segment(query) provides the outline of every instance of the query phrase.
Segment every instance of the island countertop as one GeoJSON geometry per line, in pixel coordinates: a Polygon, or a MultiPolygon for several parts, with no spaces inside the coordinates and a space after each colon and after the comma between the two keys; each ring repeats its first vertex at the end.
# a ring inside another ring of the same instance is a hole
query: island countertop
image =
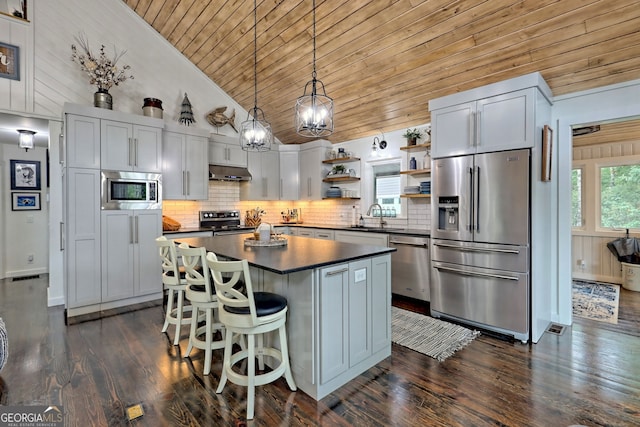
{"type": "Polygon", "coordinates": [[[393,252],[395,248],[354,244],[335,241],[293,236],[282,236],[288,240],[287,245],[274,247],[245,246],[244,241],[247,237],[251,237],[251,234],[236,234],[207,237],[182,238],[176,239],[179,243],[183,242],[194,247],[203,247],[221,257],[236,260],[246,259],[250,265],[279,274],[285,274],[322,267],[330,265],[362,259],[393,252]]]}

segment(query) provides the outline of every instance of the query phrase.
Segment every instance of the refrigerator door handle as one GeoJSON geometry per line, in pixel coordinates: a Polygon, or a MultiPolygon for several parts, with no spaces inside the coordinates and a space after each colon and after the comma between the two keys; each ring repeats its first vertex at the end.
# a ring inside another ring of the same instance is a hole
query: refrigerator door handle
{"type": "Polygon", "coordinates": [[[455,249],[464,252],[478,252],[495,253],[518,254],[521,252],[519,250],[511,249],[498,249],[467,247],[463,247],[459,246],[440,243],[434,243],[434,246],[455,249]]]}
{"type": "Polygon", "coordinates": [[[480,167],[476,166],[475,180],[476,184],[476,188],[474,201],[475,223],[475,228],[476,232],[480,231],[479,227],[480,217],[479,219],[480,205],[480,167]]]}
{"type": "Polygon", "coordinates": [[[469,213],[467,227],[466,227],[468,231],[473,231],[473,215],[474,203],[473,205],[474,197],[474,187],[473,183],[474,181],[473,172],[473,168],[469,168],[469,189],[470,199],[472,202],[469,207],[469,213]]]}
{"type": "Polygon", "coordinates": [[[463,275],[481,277],[485,277],[501,279],[515,281],[519,281],[518,277],[502,275],[487,273],[474,272],[462,269],[453,268],[440,266],[435,266],[433,267],[439,270],[448,271],[456,273],[463,275]]]}

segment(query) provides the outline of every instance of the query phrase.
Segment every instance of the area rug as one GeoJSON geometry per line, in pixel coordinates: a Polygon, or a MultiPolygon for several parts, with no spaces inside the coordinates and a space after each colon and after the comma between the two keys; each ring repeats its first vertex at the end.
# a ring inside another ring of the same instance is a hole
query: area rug
{"type": "Polygon", "coordinates": [[[615,284],[588,281],[574,280],[572,286],[573,315],[580,317],[614,324],[618,324],[618,312],[619,304],[620,286],[615,284]]]}
{"type": "Polygon", "coordinates": [[[395,307],[392,307],[392,342],[427,355],[440,361],[444,360],[473,341],[481,333],[457,325],[395,307]]]}

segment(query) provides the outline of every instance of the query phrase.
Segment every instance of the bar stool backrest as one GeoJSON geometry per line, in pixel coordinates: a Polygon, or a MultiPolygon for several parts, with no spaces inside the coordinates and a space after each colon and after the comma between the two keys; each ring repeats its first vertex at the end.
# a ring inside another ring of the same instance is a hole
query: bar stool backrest
{"type": "Polygon", "coordinates": [[[175,241],[171,239],[167,239],[165,236],[156,237],[156,243],[159,250],[159,257],[160,255],[163,270],[162,279],[163,284],[173,286],[180,284],[180,276],[178,264],[178,259],[175,241]]]}
{"type": "Polygon", "coordinates": [[[255,303],[248,263],[246,259],[238,261],[219,261],[214,253],[209,252],[206,257],[207,264],[210,268],[219,304],[223,306],[219,311],[220,320],[224,323],[231,322],[237,326],[252,327],[258,325],[255,303]],[[245,314],[233,314],[226,311],[224,306],[238,308],[248,308],[249,313],[245,314]],[[240,290],[236,288],[241,286],[244,283],[246,295],[240,290]]]}
{"type": "Polygon", "coordinates": [[[187,281],[188,285],[203,286],[207,296],[210,296],[212,301],[214,298],[214,290],[212,287],[208,268],[206,268],[206,249],[202,247],[191,248],[187,243],[182,243],[178,246],[185,272],[185,277],[187,281]]]}

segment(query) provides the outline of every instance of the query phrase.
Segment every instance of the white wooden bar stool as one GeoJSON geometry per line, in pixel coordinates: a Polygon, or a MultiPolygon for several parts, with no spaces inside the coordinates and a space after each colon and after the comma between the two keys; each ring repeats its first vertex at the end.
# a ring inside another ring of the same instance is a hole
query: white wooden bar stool
{"type": "Polygon", "coordinates": [[[205,351],[204,375],[209,375],[211,367],[212,355],[212,350],[225,348],[225,331],[223,326],[217,319],[218,304],[213,283],[210,278],[210,270],[206,267],[206,249],[202,247],[192,248],[183,243],[178,246],[185,272],[185,276],[187,283],[185,295],[193,307],[192,312],[189,343],[184,357],[188,357],[194,347],[205,351]],[[216,329],[222,333],[222,339],[213,341],[213,333],[216,329]],[[205,325],[197,327],[204,314],[205,325]],[[204,335],[204,339],[200,338],[204,335]]]}
{"type": "Polygon", "coordinates": [[[191,311],[192,307],[184,304],[184,297],[187,284],[184,272],[180,272],[176,247],[174,240],[168,239],[164,236],[160,236],[155,240],[158,247],[163,269],[162,280],[164,286],[168,291],[167,307],[165,313],[165,321],[161,332],[166,333],[170,324],[175,325],[175,334],[173,344],[178,346],[180,339],[182,325],[188,325],[192,322],[190,317],[184,317],[184,313],[191,311]],[[174,309],[174,301],[176,305],[174,309]]]}
{"type": "Polygon", "coordinates": [[[267,384],[272,382],[284,375],[291,391],[297,390],[290,368],[286,331],[287,299],[274,293],[253,291],[247,260],[237,261],[218,261],[214,253],[209,252],[206,257],[216,289],[216,295],[220,304],[219,317],[227,330],[222,373],[216,393],[221,393],[228,379],[232,383],[248,387],[247,396],[247,419],[254,419],[254,410],[255,386],[267,384]],[[260,369],[263,369],[263,356],[269,356],[280,363],[271,372],[255,375],[255,359],[257,355],[260,369]],[[277,330],[279,333],[280,349],[263,347],[262,334],[277,330]],[[233,333],[247,335],[247,348],[232,355],[233,333]],[[237,372],[232,368],[236,363],[247,359],[247,376],[237,372]],[[245,294],[235,286],[244,278],[245,294]],[[259,338],[257,347],[254,339],[257,334],[259,338]]]}

